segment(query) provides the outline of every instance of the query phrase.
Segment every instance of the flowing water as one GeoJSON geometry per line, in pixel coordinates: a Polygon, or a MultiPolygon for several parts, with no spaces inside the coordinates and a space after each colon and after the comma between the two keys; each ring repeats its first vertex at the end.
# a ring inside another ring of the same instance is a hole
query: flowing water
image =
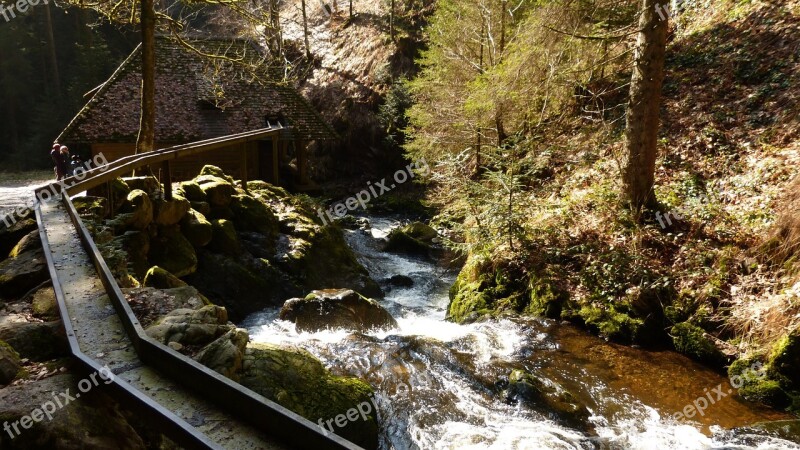
{"type": "Polygon", "coordinates": [[[360,335],[339,330],[310,333],[295,333],[294,324],[277,319],[278,308],[257,313],[245,320],[253,341],[302,346],[322,360],[335,374],[355,376],[369,382],[375,390],[381,428],[381,449],[726,449],[800,449],[798,444],[748,431],[731,429],[762,421],[788,419],[786,415],[747,404],[734,396],[726,378],[674,352],[652,352],[609,343],[571,326],[544,320],[526,319],[503,319],[462,326],[444,321],[449,289],[457,274],[432,262],[381,252],[381,240],[398,221],[372,217],[370,230],[346,231],[348,242],[377,281],[399,274],[413,278],[413,287],[392,289],[381,303],[397,318],[399,329],[360,335]],[[591,410],[590,425],[576,428],[567,426],[545,410],[536,410],[508,402],[502,390],[512,369],[522,369],[566,389],[591,410]],[[672,418],[701,397],[714,399],[702,416],[695,414],[691,421],[672,418]]]}

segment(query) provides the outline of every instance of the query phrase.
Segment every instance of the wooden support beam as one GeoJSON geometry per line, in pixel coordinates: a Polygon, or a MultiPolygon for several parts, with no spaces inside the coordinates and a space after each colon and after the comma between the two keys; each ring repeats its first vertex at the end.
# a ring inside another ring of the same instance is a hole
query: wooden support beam
{"type": "Polygon", "coordinates": [[[172,183],[171,165],[169,160],[164,160],[162,164],[161,180],[164,187],[164,196],[165,200],[169,201],[173,200],[172,183]]]}
{"type": "Polygon", "coordinates": [[[280,186],[279,163],[280,165],[279,156],[279,140],[278,136],[273,136],[272,139],[273,146],[272,147],[272,175],[272,183],[276,186],[280,186]]]}
{"type": "Polygon", "coordinates": [[[241,145],[241,164],[240,162],[242,188],[245,192],[249,194],[247,185],[248,181],[248,164],[247,166],[248,158],[248,146],[246,143],[241,145]]]}
{"type": "Polygon", "coordinates": [[[308,184],[307,165],[306,142],[302,140],[298,140],[295,142],[296,148],[297,167],[298,173],[298,179],[297,181],[299,185],[303,186],[308,184]]]}

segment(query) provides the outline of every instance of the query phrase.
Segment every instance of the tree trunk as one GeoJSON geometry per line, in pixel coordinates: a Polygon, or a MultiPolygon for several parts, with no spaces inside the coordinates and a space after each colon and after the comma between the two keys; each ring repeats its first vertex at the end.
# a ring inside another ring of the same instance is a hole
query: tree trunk
{"type": "Polygon", "coordinates": [[[391,0],[390,11],[390,37],[393,42],[395,41],[395,31],[394,27],[395,11],[395,0],[391,0]]]}
{"type": "Polygon", "coordinates": [[[141,68],[142,82],[141,105],[140,127],[136,145],[136,154],[154,150],[155,132],[155,17],[154,0],[141,0],[142,63],[141,68]]]}
{"type": "Polygon", "coordinates": [[[353,0],[349,0],[349,15],[351,19],[353,16],[353,0]]]}
{"type": "Polygon", "coordinates": [[[55,41],[54,37],[52,17],[49,3],[45,3],[45,8],[44,8],[47,31],[47,42],[49,53],[50,64],[52,71],[53,84],[55,89],[56,97],[61,98],[61,87],[58,64],[55,41]]]}
{"type": "Polygon", "coordinates": [[[304,39],[306,52],[306,56],[308,60],[312,60],[313,56],[311,50],[309,40],[308,26],[307,17],[306,4],[305,0],[301,0],[301,4],[303,23],[304,35],[304,39]]]}
{"type": "Polygon", "coordinates": [[[626,112],[625,147],[625,158],[622,169],[622,199],[625,204],[635,210],[640,210],[644,207],[652,207],[657,204],[653,188],[659,126],[659,114],[664,73],[664,63],[666,47],[667,20],[659,20],[656,8],[666,5],[669,0],[643,0],[643,9],[639,24],[640,32],[637,40],[629,99],[626,112]]]}
{"type": "Polygon", "coordinates": [[[269,33],[268,40],[269,49],[274,56],[282,55],[282,39],[278,1],[279,0],[270,0],[269,5],[270,25],[268,33],[269,33]]]}

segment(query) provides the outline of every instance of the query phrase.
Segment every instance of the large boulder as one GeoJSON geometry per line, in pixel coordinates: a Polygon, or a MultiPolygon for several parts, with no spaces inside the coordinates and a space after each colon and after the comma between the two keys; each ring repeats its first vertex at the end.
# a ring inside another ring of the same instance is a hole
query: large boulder
{"type": "Polygon", "coordinates": [[[211,221],[212,229],[212,239],[208,246],[209,249],[217,253],[235,256],[242,252],[242,248],[238,238],[234,224],[232,221],[224,219],[214,219],[211,221]]]}
{"type": "Polygon", "coordinates": [[[137,318],[144,328],[148,328],[176,309],[186,309],[195,310],[211,303],[193,287],[189,286],[167,289],[159,289],[147,287],[124,289],[123,292],[130,306],[137,318]]]}
{"type": "Polygon", "coordinates": [[[173,195],[173,200],[167,200],[160,198],[153,200],[154,210],[154,222],[158,225],[162,225],[167,226],[176,224],[180,222],[190,209],[190,202],[186,199],[178,195],[173,195]]]}
{"type": "Polygon", "coordinates": [[[22,357],[35,361],[46,361],[68,355],[68,346],[65,333],[61,321],[43,322],[11,321],[7,320],[0,323],[0,339],[13,347],[22,357]]]}
{"type": "Polygon", "coordinates": [[[14,258],[28,251],[34,251],[42,248],[41,239],[38,230],[33,230],[22,238],[12,249],[9,253],[7,257],[14,258]]]}
{"type": "Polygon", "coordinates": [[[144,190],[136,189],[129,193],[125,202],[119,210],[121,213],[108,222],[109,226],[118,231],[122,231],[131,229],[144,230],[153,222],[153,206],[150,198],[144,190]]]}
{"type": "Polygon", "coordinates": [[[150,264],[161,267],[177,277],[183,277],[191,274],[196,271],[198,262],[197,256],[192,245],[181,233],[179,227],[175,226],[159,228],[157,236],[151,239],[149,258],[150,264]]]}
{"type": "Polygon", "coordinates": [[[187,284],[167,271],[157,266],[152,266],[147,272],[144,278],[142,285],[146,287],[150,287],[162,289],[166,289],[177,288],[187,286],[187,284]]]}
{"type": "Polygon", "coordinates": [[[371,412],[364,415],[359,414],[355,420],[348,420],[345,427],[332,427],[334,432],[356,444],[368,449],[377,449],[378,429],[374,405],[370,404],[373,391],[369,385],[358,379],[333,376],[327,371],[319,360],[304,349],[289,347],[282,347],[266,344],[250,344],[245,355],[241,384],[316,423],[333,419],[364,404],[370,405],[371,412]]]}
{"type": "Polygon", "coordinates": [[[6,385],[15,379],[21,368],[19,354],[8,344],[0,340],[0,385],[6,385]]]}
{"type": "Polygon", "coordinates": [[[390,313],[381,306],[374,300],[366,298],[351,290],[334,290],[314,291],[304,298],[291,299],[286,302],[280,312],[280,319],[294,322],[298,332],[313,332],[329,328],[341,328],[356,331],[363,332],[373,329],[388,329],[397,327],[397,323],[390,313]]]}
{"type": "Polygon", "coordinates": [[[211,242],[213,235],[213,229],[212,225],[203,214],[194,209],[190,209],[181,221],[180,226],[182,233],[191,244],[196,248],[204,247],[211,242]]]}
{"type": "Polygon", "coordinates": [[[205,346],[231,330],[233,326],[228,324],[228,316],[225,308],[213,305],[208,305],[196,310],[190,309],[178,309],[171,312],[156,323],[146,329],[147,334],[154,339],[164,344],[176,343],[186,346],[205,346]]]}
{"type": "Polygon", "coordinates": [[[46,320],[56,320],[59,316],[59,311],[54,291],[51,285],[48,285],[39,289],[33,293],[31,297],[32,305],[32,312],[35,317],[46,320]]]}
{"type": "Polygon", "coordinates": [[[201,175],[193,180],[201,189],[206,198],[206,201],[213,207],[228,207],[232,200],[232,196],[235,192],[235,188],[233,184],[222,178],[211,175],[201,175]]]}
{"type": "Polygon", "coordinates": [[[24,251],[16,256],[8,258],[0,262],[0,298],[10,300],[16,299],[22,296],[30,290],[49,279],[49,274],[45,257],[40,244],[37,248],[29,247],[24,251]]]}
{"type": "Polygon", "coordinates": [[[0,220],[0,258],[1,258],[8,254],[11,250],[24,236],[37,229],[37,223],[34,217],[27,217],[20,220],[12,219],[9,225],[5,222],[0,220]]]}
{"type": "Polygon", "coordinates": [[[230,207],[233,214],[237,229],[241,231],[251,231],[256,232],[273,239],[277,237],[279,225],[278,220],[269,207],[264,203],[248,195],[237,195],[232,197],[232,201],[230,207]]]}
{"type": "Polygon", "coordinates": [[[215,303],[226,307],[232,319],[237,322],[249,314],[271,306],[280,305],[287,298],[300,295],[302,291],[297,287],[296,283],[264,259],[255,258],[245,253],[236,257],[214,253],[202,249],[198,254],[199,260],[197,272],[186,279],[187,282],[201,291],[215,303]]]}
{"type": "Polygon", "coordinates": [[[385,251],[397,253],[405,253],[415,255],[426,255],[430,253],[432,241],[438,236],[437,231],[431,227],[420,222],[414,222],[403,227],[393,229],[387,237],[387,242],[384,249],[385,251]]]}
{"type": "Polygon", "coordinates": [[[162,189],[160,182],[153,176],[139,176],[135,177],[127,177],[122,179],[131,191],[134,190],[139,190],[143,191],[153,198],[157,197],[157,193],[160,193],[162,189]]]}
{"type": "Polygon", "coordinates": [[[579,402],[572,394],[556,383],[533,375],[522,370],[516,369],[510,374],[506,394],[507,401],[520,402],[533,409],[537,410],[566,425],[583,429],[588,429],[592,426],[589,421],[590,413],[586,406],[579,402]]]}
{"type": "Polygon", "coordinates": [[[239,375],[243,367],[243,361],[246,347],[249,340],[249,336],[246,330],[237,328],[229,331],[227,333],[205,347],[194,357],[198,362],[227,377],[235,381],[239,381],[239,375]]]}
{"type": "Polygon", "coordinates": [[[144,231],[128,231],[123,234],[114,238],[111,247],[115,247],[121,249],[125,252],[125,261],[127,270],[135,275],[138,279],[142,279],[150,266],[148,261],[148,257],[150,250],[150,238],[148,233],[144,231]]]}
{"type": "MultiPolygon", "coordinates": [[[[0,435],[0,448],[10,450],[45,449],[63,450],[74,449],[111,449],[142,450],[149,448],[128,422],[113,399],[100,389],[94,389],[89,394],[81,395],[80,400],[68,402],[52,414],[51,418],[40,416],[40,420],[34,421],[29,429],[18,428],[21,433],[14,433],[13,439],[5,430],[0,435]]],[[[70,374],[61,374],[55,376],[17,386],[11,386],[0,390],[0,421],[10,424],[18,422],[24,417],[33,418],[31,412],[42,408],[43,403],[52,402],[56,393],[71,392],[74,397],[80,377],[70,374]]]]}
{"type": "Polygon", "coordinates": [[[192,202],[206,202],[206,195],[200,187],[195,181],[186,181],[179,184],[179,188],[177,190],[180,194],[192,202]]]}

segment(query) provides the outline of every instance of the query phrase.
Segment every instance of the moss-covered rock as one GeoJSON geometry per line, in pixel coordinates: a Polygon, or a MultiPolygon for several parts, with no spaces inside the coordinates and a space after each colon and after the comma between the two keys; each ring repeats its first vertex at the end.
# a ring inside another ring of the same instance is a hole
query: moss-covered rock
{"type": "Polygon", "coordinates": [[[199,184],[193,181],[184,181],[186,182],[181,182],[177,190],[181,195],[187,199],[192,202],[206,202],[206,196],[199,184]]]}
{"type": "Polygon", "coordinates": [[[249,336],[246,330],[237,328],[229,331],[227,333],[205,347],[194,357],[198,362],[235,381],[239,381],[240,373],[243,367],[243,360],[247,344],[249,341],[249,336]]]}
{"type": "Polygon", "coordinates": [[[37,223],[34,217],[29,217],[19,220],[15,220],[9,226],[4,222],[0,220],[0,257],[8,254],[11,250],[24,236],[37,229],[37,223]]]}
{"type": "MultiPolygon", "coordinates": [[[[370,403],[373,392],[369,385],[357,379],[333,376],[324,367],[321,362],[308,352],[299,348],[287,348],[266,344],[251,344],[247,349],[241,381],[243,385],[316,423],[321,419],[323,422],[343,414],[363,403],[370,403]]],[[[376,415],[373,410],[364,421],[362,416],[341,428],[334,426],[333,430],[338,434],[356,444],[368,449],[377,449],[378,428],[376,415]]]]}
{"type": "Polygon", "coordinates": [[[8,255],[9,258],[13,258],[17,257],[23,253],[30,251],[35,251],[42,248],[41,239],[38,230],[34,230],[23,237],[11,250],[8,255]]]}
{"type": "Polygon", "coordinates": [[[199,185],[206,197],[206,201],[213,207],[227,207],[231,204],[232,196],[235,191],[233,184],[219,177],[208,175],[202,175],[192,180],[199,185]]]}
{"type": "Polygon", "coordinates": [[[524,312],[536,316],[554,319],[560,318],[563,306],[568,298],[568,294],[562,290],[557,288],[548,278],[533,275],[530,279],[529,284],[529,296],[530,300],[524,312]]]}
{"type": "Polygon", "coordinates": [[[59,311],[53,287],[48,285],[37,290],[32,296],[32,312],[35,317],[47,320],[56,320],[59,316],[59,311]]]}
{"type": "Polygon", "coordinates": [[[211,242],[213,235],[213,228],[211,224],[202,213],[191,208],[181,221],[180,225],[182,233],[195,248],[200,248],[206,246],[211,242]]]}
{"type": "Polygon", "coordinates": [[[447,312],[447,320],[459,323],[471,322],[483,316],[492,314],[494,310],[492,306],[493,298],[489,288],[492,283],[487,269],[488,261],[484,258],[477,256],[471,256],[460,272],[449,292],[450,301],[447,312]]]}
{"type": "Polygon", "coordinates": [[[230,206],[237,229],[243,231],[250,231],[257,232],[271,239],[275,239],[278,234],[278,220],[266,204],[248,195],[234,195],[232,199],[230,206]]]}
{"type": "Polygon", "coordinates": [[[183,345],[198,346],[206,346],[235,327],[228,324],[228,316],[225,308],[214,305],[208,305],[196,310],[190,309],[179,309],[172,311],[153,325],[145,329],[148,335],[164,344],[175,342],[183,345]]]}
{"type": "Polygon", "coordinates": [[[753,357],[751,358],[743,358],[735,361],[728,369],[728,374],[732,385],[738,389],[738,394],[742,397],[750,401],[763,403],[781,409],[788,407],[792,403],[789,394],[783,389],[778,381],[770,378],[770,373],[772,371],[769,366],[765,366],[759,357],[753,357]]]}
{"type": "Polygon", "coordinates": [[[159,181],[154,176],[146,176],[126,177],[121,179],[127,184],[131,191],[135,190],[139,190],[143,191],[152,198],[154,198],[162,191],[162,187],[159,181]]]}
{"type": "Polygon", "coordinates": [[[150,287],[164,289],[179,288],[177,287],[187,286],[187,284],[167,271],[157,266],[154,266],[149,269],[144,277],[142,285],[146,287],[150,287]]]}
{"type": "Polygon", "coordinates": [[[390,313],[374,300],[362,296],[351,290],[334,290],[314,291],[304,298],[289,299],[280,310],[280,319],[294,322],[298,332],[313,332],[329,328],[335,329],[339,328],[363,332],[373,329],[388,329],[397,327],[397,323],[390,313]]]}
{"type": "Polygon", "coordinates": [[[402,253],[425,256],[429,254],[431,247],[429,243],[415,237],[410,232],[409,226],[401,228],[396,228],[391,231],[387,237],[387,242],[384,248],[386,252],[402,253]]]}
{"type": "Polygon", "coordinates": [[[629,312],[618,310],[616,305],[612,303],[610,304],[586,304],[581,307],[578,312],[578,316],[585,325],[606,339],[629,344],[641,341],[641,336],[645,331],[644,320],[632,316],[629,312]]]}
{"type": "Polygon", "coordinates": [[[554,382],[539,378],[530,373],[516,369],[511,372],[505,398],[511,401],[518,401],[549,416],[553,419],[569,426],[588,430],[591,426],[589,421],[590,413],[586,406],[579,401],[575,396],[554,382]]]}
{"type": "Polygon", "coordinates": [[[173,225],[179,223],[190,209],[190,202],[186,199],[178,195],[173,195],[173,199],[168,201],[160,198],[153,200],[154,214],[154,224],[166,226],[173,225]]]}
{"type": "Polygon", "coordinates": [[[68,355],[67,340],[60,320],[52,322],[7,322],[0,324],[0,339],[13,347],[22,357],[37,361],[45,361],[68,355]]]}
{"type": "MultiPolygon", "coordinates": [[[[101,222],[108,217],[111,212],[109,206],[108,201],[105,197],[83,196],[73,198],[72,202],[80,216],[85,219],[87,218],[90,220],[97,222],[101,222]]],[[[123,198],[127,198],[127,194],[123,198]]]]}
{"type": "Polygon", "coordinates": [[[212,229],[212,239],[208,245],[208,249],[217,253],[234,256],[242,253],[242,247],[237,235],[233,222],[225,219],[214,219],[211,221],[212,229]]]}
{"type": "Polygon", "coordinates": [[[198,202],[192,201],[190,203],[192,208],[206,217],[210,216],[211,210],[211,205],[207,202],[198,202]]]}
{"type": "MultiPolygon", "coordinates": [[[[128,231],[123,234],[114,238],[110,246],[121,249],[125,254],[124,261],[120,261],[120,264],[125,264],[125,268],[128,273],[132,273],[140,281],[145,275],[147,270],[151,266],[148,261],[148,257],[150,250],[150,238],[148,233],[144,231],[128,231]]],[[[113,263],[109,263],[109,267],[113,267],[113,263]]]]}
{"type": "Polygon", "coordinates": [[[17,375],[21,369],[19,354],[8,344],[0,340],[0,385],[7,385],[17,377],[17,375]]]}
{"type": "MultiPolygon", "coordinates": [[[[123,415],[118,404],[101,389],[93,389],[90,394],[83,395],[76,401],[67,402],[52,415],[52,419],[45,418],[37,422],[33,422],[29,429],[18,428],[22,432],[12,439],[7,432],[0,433],[0,448],[7,450],[50,449],[62,450],[69,449],[111,449],[144,450],[149,448],[123,415]]],[[[43,402],[52,400],[55,394],[68,392],[73,396],[82,377],[66,373],[53,376],[0,390],[0,422],[15,423],[25,416],[30,419],[31,412],[42,407],[43,402]]]]}
{"type": "Polygon", "coordinates": [[[171,273],[177,277],[183,277],[191,274],[196,271],[198,262],[197,256],[192,245],[181,233],[177,226],[159,228],[157,236],[151,239],[149,258],[150,266],[159,266],[171,273]]]}
{"type": "Polygon", "coordinates": [[[210,165],[205,165],[199,173],[198,177],[207,176],[212,176],[220,178],[232,185],[235,183],[234,179],[230,176],[224,173],[222,169],[216,166],[210,165]]]}
{"type": "Polygon", "coordinates": [[[780,339],[775,343],[769,355],[770,361],[770,368],[778,375],[785,378],[787,386],[793,389],[800,390],[800,328],[796,328],[780,339]]]}
{"type": "Polygon", "coordinates": [[[719,350],[714,343],[703,329],[688,322],[683,322],[672,327],[670,333],[676,350],[698,361],[716,366],[720,366],[724,365],[726,361],[725,357],[719,350]]]}
{"type": "Polygon", "coordinates": [[[123,205],[127,202],[127,198],[132,189],[123,179],[118,177],[109,182],[110,192],[109,196],[112,204],[109,213],[112,216],[116,214],[123,205]]]}
{"type": "Polygon", "coordinates": [[[133,229],[140,230],[144,230],[153,222],[153,206],[150,197],[142,190],[136,189],[129,193],[126,201],[120,209],[120,213],[108,222],[109,226],[121,232],[122,231],[133,229]]]}
{"type": "Polygon", "coordinates": [[[0,262],[0,298],[11,300],[17,299],[38,285],[46,281],[49,277],[46,261],[43,250],[40,245],[38,249],[30,249],[19,254],[15,257],[8,258],[0,262]]]}
{"type": "Polygon", "coordinates": [[[288,277],[266,260],[257,258],[244,254],[234,257],[203,250],[198,252],[199,262],[197,272],[185,280],[198,289],[215,303],[226,307],[233,320],[239,321],[249,314],[267,307],[281,305],[285,299],[301,295],[303,291],[298,287],[295,281],[288,277]]]}

